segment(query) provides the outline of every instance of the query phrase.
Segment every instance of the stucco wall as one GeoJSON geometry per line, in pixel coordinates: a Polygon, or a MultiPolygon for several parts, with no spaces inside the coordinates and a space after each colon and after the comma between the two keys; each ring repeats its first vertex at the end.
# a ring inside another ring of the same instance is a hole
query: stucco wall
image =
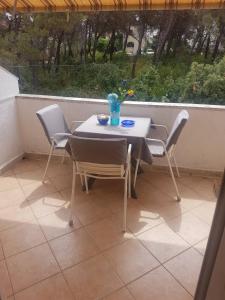
{"type": "Polygon", "coordinates": [[[13,97],[19,93],[18,81],[17,77],[16,77],[5,69],[0,66],[0,100],[3,99],[10,98],[8,97],[13,97]]]}
{"type": "MultiPolygon", "coordinates": [[[[178,112],[183,108],[187,109],[190,115],[190,119],[185,128],[179,140],[177,147],[177,158],[178,164],[182,167],[192,169],[214,171],[223,171],[225,164],[225,107],[219,106],[168,104],[161,103],[127,102],[122,105],[122,114],[128,116],[150,116],[157,123],[166,124],[170,129],[178,112]]],[[[48,153],[49,147],[40,124],[35,114],[38,109],[57,102],[62,108],[69,124],[73,120],[85,120],[93,114],[100,113],[108,113],[108,107],[107,102],[103,100],[86,99],[55,97],[32,95],[18,95],[17,100],[19,118],[25,153],[48,153]]]]}
{"type": "Polygon", "coordinates": [[[23,150],[19,127],[18,122],[18,118],[16,104],[15,95],[17,95],[19,91],[18,84],[18,79],[13,75],[4,69],[0,67],[0,172],[7,165],[11,162],[18,158],[23,154],[23,150]]]}

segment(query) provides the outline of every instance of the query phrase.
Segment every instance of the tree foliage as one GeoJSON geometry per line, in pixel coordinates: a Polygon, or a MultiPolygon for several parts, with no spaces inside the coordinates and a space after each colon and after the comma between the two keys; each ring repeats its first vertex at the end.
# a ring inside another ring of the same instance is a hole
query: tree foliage
{"type": "Polygon", "coordinates": [[[160,11],[118,12],[62,13],[30,14],[17,14],[14,19],[12,15],[0,15],[0,63],[18,76],[20,80],[21,91],[52,94],[89,97],[102,97],[120,85],[121,80],[126,80],[128,86],[135,89],[138,100],[153,101],[189,101],[197,103],[218,103],[223,104],[225,100],[224,85],[225,63],[223,58],[225,50],[225,10],[197,11],[187,11],[160,11]],[[137,42],[137,50],[134,56],[129,56],[125,53],[129,35],[137,42]],[[142,54],[143,46],[145,51],[150,48],[154,51],[153,55],[142,54]]]}

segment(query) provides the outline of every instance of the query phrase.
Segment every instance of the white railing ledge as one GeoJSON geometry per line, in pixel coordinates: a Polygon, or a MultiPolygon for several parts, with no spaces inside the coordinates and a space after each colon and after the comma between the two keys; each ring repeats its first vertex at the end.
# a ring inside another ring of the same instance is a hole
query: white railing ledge
{"type": "MultiPolygon", "coordinates": [[[[122,105],[141,106],[154,107],[183,108],[195,109],[220,110],[225,110],[225,105],[212,105],[204,104],[182,103],[174,103],[156,102],[134,101],[125,101],[122,105]]],[[[24,94],[19,94],[15,97],[18,98],[28,98],[32,100],[44,100],[49,101],[49,100],[53,101],[68,102],[74,102],[93,103],[99,103],[107,105],[109,101],[102,99],[86,98],[74,97],[52,96],[46,95],[24,94]]]]}

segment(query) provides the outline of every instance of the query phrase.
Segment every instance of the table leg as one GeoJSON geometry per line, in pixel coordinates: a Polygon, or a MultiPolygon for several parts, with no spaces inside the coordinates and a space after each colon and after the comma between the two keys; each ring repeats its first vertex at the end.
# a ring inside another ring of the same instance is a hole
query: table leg
{"type": "Polygon", "coordinates": [[[134,199],[138,199],[138,197],[134,186],[132,183],[131,188],[131,197],[134,199]]]}
{"type": "MultiPolygon", "coordinates": [[[[135,189],[134,182],[134,180],[132,180],[131,191],[131,197],[134,199],[138,199],[138,197],[137,193],[135,189]]],[[[134,169],[136,168],[136,164],[137,162],[135,158],[131,158],[131,162],[132,166],[134,169]]],[[[141,167],[139,163],[138,170],[137,174],[140,175],[140,174],[144,173],[144,171],[141,167]]]]}
{"type": "MultiPolygon", "coordinates": [[[[136,166],[136,160],[137,159],[133,158],[132,157],[131,161],[132,166],[135,170],[136,166]]],[[[142,167],[141,167],[139,163],[138,171],[138,175],[144,173],[144,171],[142,167]]]]}

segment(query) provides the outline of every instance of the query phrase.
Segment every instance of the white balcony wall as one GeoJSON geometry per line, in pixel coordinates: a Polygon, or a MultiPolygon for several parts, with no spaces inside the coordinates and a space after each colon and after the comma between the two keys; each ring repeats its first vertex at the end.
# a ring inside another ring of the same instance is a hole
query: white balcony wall
{"type": "Polygon", "coordinates": [[[18,81],[17,77],[16,77],[0,66],[0,172],[8,165],[15,160],[20,158],[23,154],[23,150],[21,138],[18,123],[16,103],[15,97],[19,92],[18,81]]]}
{"type": "MultiPolygon", "coordinates": [[[[177,160],[180,167],[194,170],[217,171],[223,171],[225,164],[225,107],[219,106],[194,105],[136,102],[127,102],[122,105],[122,114],[128,116],[148,116],[152,118],[154,122],[164,124],[171,128],[173,122],[178,112],[182,109],[187,109],[190,115],[190,118],[179,140],[177,147],[177,160]]],[[[41,108],[54,103],[58,103],[62,108],[69,124],[73,120],[85,120],[93,114],[100,113],[108,113],[108,106],[106,101],[101,100],[55,97],[51,96],[25,95],[20,95],[16,97],[17,101],[20,125],[25,153],[48,153],[49,147],[40,124],[35,114],[35,112],[41,108]]],[[[166,162],[157,160],[157,164],[166,162]]]]}

